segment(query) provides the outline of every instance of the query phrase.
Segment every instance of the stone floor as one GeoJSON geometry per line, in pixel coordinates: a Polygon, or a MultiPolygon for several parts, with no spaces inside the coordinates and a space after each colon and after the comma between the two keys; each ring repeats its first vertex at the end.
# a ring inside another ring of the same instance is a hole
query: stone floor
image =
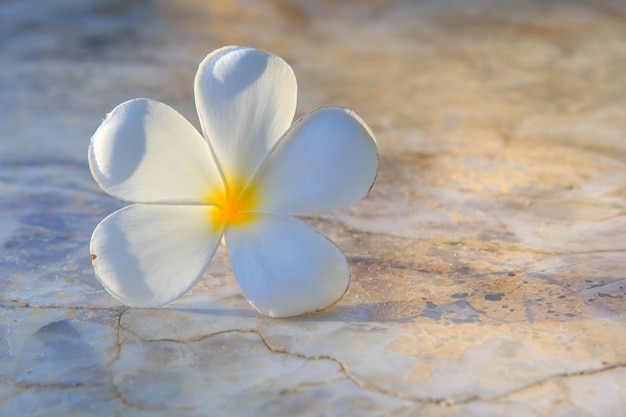
{"type": "Polygon", "coordinates": [[[151,0],[3,0],[0,5],[0,416],[622,416],[626,413],[626,6],[621,0],[304,1],[151,0]],[[321,314],[280,320],[261,317],[244,301],[222,251],[190,293],[162,309],[127,309],[110,297],[94,277],[87,246],[93,229],[103,217],[123,205],[101,192],[90,176],[86,155],[90,136],[108,111],[126,99],[149,96],[174,106],[197,125],[191,85],[197,65],[207,52],[229,43],[269,49],[292,63],[299,81],[298,116],[328,103],[352,107],[369,122],[379,142],[380,173],[370,196],[353,207],[306,218],[326,233],[346,252],[353,274],[350,290],[339,304],[321,314]]]}

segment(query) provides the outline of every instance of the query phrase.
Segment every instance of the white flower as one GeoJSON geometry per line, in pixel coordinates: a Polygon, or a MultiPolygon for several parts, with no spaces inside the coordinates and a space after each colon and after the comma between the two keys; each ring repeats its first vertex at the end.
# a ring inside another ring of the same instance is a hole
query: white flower
{"type": "Polygon", "coordinates": [[[283,317],[321,310],[335,304],[346,292],[350,278],[349,268],[342,252],[318,230],[292,216],[340,208],[358,200],[367,194],[377,174],[377,153],[375,139],[364,121],[351,110],[338,107],[321,108],[305,116],[290,127],[295,112],[297,84],[291,67],[279,57],[255,49],[230,46],[211,52],[199,66],[195,81],[195,99],[204,137],[180,114],[165,104],[149,99],[130,100],[117,106],[94,133],[89,150],[89,161],[92,175],[103,190],[116,198],[135,203],[109,215],[96,227],[91,240],[91,252],[96,275],[108,292],[128,306],[157,307],[173,301],[189,290],[204,272],[223,237],[235,277],[243,293],[253,306],[266,316],[283,317]]]}

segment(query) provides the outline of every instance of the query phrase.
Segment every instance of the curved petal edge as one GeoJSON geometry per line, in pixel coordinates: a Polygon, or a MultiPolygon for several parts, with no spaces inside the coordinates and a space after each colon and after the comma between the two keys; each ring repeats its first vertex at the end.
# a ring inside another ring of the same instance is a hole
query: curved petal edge
{"type": "Polygon", "coordinates": [[[177,299],[191,288],[202,274],[213,256],[221,238],[221,232],[214,232],[206,206],[183,206],[141,205],[137,204],[125,207],[109,215],[97,226],[92,235],[90,247],[92,261],[97,277],[109,293],[124,304],[135,307],[159,307],[177,299]]]}
{"type": "Polygon", "coordinates": [[[292,68],[281,58],[270,53],[247,47],[227,46],[211,52],[200,64],[195,78],[194,91],[197,110],[205,137],[210,142],[226,178],[237,177],[236,181],[247,182],[279,138],[289,127],[295,114],[297,94],[297,83],[292,68]]]}
{"type": "Polygon", "coordinates": [[[355,202],[367,195],[378,173],[378,157],[376,143],[373,133],[361,117],[351,110],[341,107],[331,106],[319,109],[303,117],[291,127],[281,139],[261,167],[254,178],[254,184],[259,186],[259,194],[262,199],[262,210],[291,214],[307,214],[340,208],[355,202]]]}
{"type": "Polygon", "coordinates": [[[228,227],[225,232],[226,245],[233,271],[242,291],[251,304],[262,314],[273,317],[287,317],[316,312],[329,308],[340,300],[347,290],[350,280],[350,271],[344,256],[337,246],[325,237],[320,231],[301,221],[291,217],[259,212],[258,219],[252,224],[240,227],[228,227]]]}
{"type": "Polygon", "coordinates": [[[88,156],[90,168],[93,176],[102,189],[111,195],[122,200],[134,202],[165,203],[201,203],[210,190],[223,185],[217,166],[206,142],[197,130],[177,111],[163,103],[148,99],[135,99],[120,104],[110,112],[91,138],[88,156]]]}

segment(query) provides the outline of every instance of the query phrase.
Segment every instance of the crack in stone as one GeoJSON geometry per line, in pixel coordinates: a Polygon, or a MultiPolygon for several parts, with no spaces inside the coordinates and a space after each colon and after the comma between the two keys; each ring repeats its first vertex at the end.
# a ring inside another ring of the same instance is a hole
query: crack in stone
{"type": "Polygon", "coordinates": [[[338,359],[328,355],[320,355],[310,356],[295,352],[276,348],[270,344],[261,331],[254,329],[253,332],[257,335],[268,350],[275,354],[280,354],[298,358],[309,361],[324,360],[336,363],[339,367],[341,372],[344,376],[358,387],[365,390],[398,398],[421,403],[429,403],[436,402],[436,400],[429,398],[420,398],[407,395],[403,393],[397,392],[380,387],[363,378],[361,378],[354,374],[348,369],[347,365],[338,359]]]}
{"type": "Polygon", "coordinates": [[[350,381],[359,388],[368,391],[422,404],[439,404],[443,400],[427,397],[417,397],[404,393],[386,389],[377,385],[366,379],[358,376],[351,372],[345,363],[329,355],[317,355],[311,356],[300,353],[274,347],[266,338],[260,330],[256,329],[230,329],[183,339],[162,338],[156,339],[145,339],[124,326],[120,323],[119,327],[130,333],[138,339],[138,343],[170,343],[187,344],[202,341],[219,335],[235,333],[244,334],[255,334],[266,348],[269,351],[273,354],[284,355],[308,361],[329,361],[338,365],[340,371],[346,379],[350,381]]]}
{"type": "Polygon", "coordinates": [[[366,379],[353,374],[343,362],[338,359],[328,355],[321,355],[309,356],[299,353],[273,347],[259,330],[253,329],[249,330],[230,330],[219,333],[243,332],[246,333],[255,333],[260,339],[269,351],[275,354],[282,354],[307,360],[326,360],[331,361],[339,365],[341,371],[347,379],[351,381],[358,387],[365,390],[421,404],[434,404],[443,407],[449,407],[457,405],[463,405],[479,401],[491,401],[500,400],[538,386],[561,379],[587,376],[626,367],[626,363],[618,363],[609,365],[602,368],[582,371],[555,374],[501,394],[488,397],[483,397],[478,395],[474,395],[459,399],[450,398],[418,397],[408,394],[387,389],[379,386],[366,379]]]}
{"type": "MultiPolygon", "coordinates": [[[[131,308],[126,306],[117,314],[115,329],[115,341],[116,351],[114,357],[107,363],[106,367],[109,384],[114,392],[116,398],[126,407],[142,411],[155,412],[164,412],[173,411],[173,408],[163,407],[147,407],[136,404],[125,397],[114,381],[112,365],[120,359],[123,342],[121,344],[120,335],[122,329],[134,335],[143,343],[150,342],[143,340],[128,329],[122,325],[122,321],[123,315],[131,308]]],[[[191,411],[184,407],[182,408],[176,408],[175,411],[191,411]]]]}
{"type": "Polygon", "coordinates": [[[123,315],[128,311],[129,307],[124,307],[119,313],[116,318],[115,331],[115,347],[116,349],[114,357],[107,363],[106,368],[108,380],[116,398],[126,407],[143,411],[149,411],[153,412],[162,411],[168,411],[164,408],[141,407],[126,399],[114,381],[112,365],[119,360],[121,356],[122,344],[120,340],[120,331],[123,327],[121,323],[123,315]]]}
{"type": "Polygon", "coordinates": [[[474,396],[457,401],[444,399],[440,405],[445,406],[465,405],[473,402],[482,401],[498,401],[545,384],[564,379],[582,377],[594,375],[622,368],[626,368],[626,363],[614,363],[601,368],[595,369],[572,372],[567,372],[551,375],[539,380],[511,390],[504,393],[487,397],[478,396],[474,396]]]}
{"type": "MultiPolygon", "coordinates": [[[[545,384],[555,382],[563,379],[589,376],[622,368],[626,368],[626,363],[613,363],[601,368],[571,372],[557,373],[500,394],[489,396],[476,395],[451,397],[420,397],[382,387],[366,379],[351,372],[346,364],[340,360],[330,355],[308,355],[275,347],[268,341],[261,330],[252,328],[248,329],[230,329],[182,339],[165,338],[149,339],[140,336],[122,324],[122,320],[129,307],[113,308],[99,308],[42,306],[29,308],[49,309],[117,311],[115,323],[115,344],[116,350],[113,358],[107,363],[106,368],[109,383],[116,397],[124,406],[138,410],[154,412],[173,410],[165,407],[144,407],[136,404],[125,397],[115,383],[111,366],[120,359],[123,345],[121,341],[121,329],[134,336],[138,341],[130,343],[170,343],[187,344],[205,340],[219,335],[235,333],[256,335],[267,350],[273,354],[284,355],[308,361],[329,361],[338,365],[341,374],[359,388],[368,391],[416,403],[422,405],[431,404],[443,407],[449,407],[468,404],[481,401],[499,401],[545,384]]],[[[31,387],[71,389],[77,387],[68,385],[59,386],[52,384],[30,384],[26,386],[16,383],[11,378],[0,377],[1,381],[21,390],[31,387]]],[[[103,384],[88,384],[82,383],[76,386],[101,386],[103,384]]],[[[326,383],[333,383],[339,381],[335,379],[326,383]]],[[[319,384],[308,384],[313,387],[319,384]]],[[[14,308],[27,308],[19,306],[14,308]]]]}

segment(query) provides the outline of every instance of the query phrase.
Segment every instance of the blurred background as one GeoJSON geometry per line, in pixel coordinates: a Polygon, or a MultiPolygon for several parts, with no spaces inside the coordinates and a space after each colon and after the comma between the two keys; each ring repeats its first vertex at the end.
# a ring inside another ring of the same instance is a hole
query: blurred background
{"type": "Polygon", "coordinates": [[[347,105],[361,113],[383,140],[382,147],[389,140],[421,141],[424,136],[460,136],[459,129],[507,137],[536,135],[536,125],[548,124],[550,135],[559,138],[572,122],[585,133],[591,133],[575,115],[594,107],[593,118],[607,127],[593,133],[602,144],[619,142],[611,130],[614,124],[625,127],[615,108],[625,104],[624,43],[626,5],[618,0],[471,0],[379,0],[369,1],[159,0],[1,0],[0,5],[0,89],[2,154],[18,156],[27,144],[29,153],[78,155],[66,147],[85,148],[85,141],[104,113],[125,99],[146,95],[170,103],[195,122],[191,85],[197,64],[210,51],[222,45],[237,44],[266,49],[283,57],[295,68],[300,88],[299,115],[323,104],[347,105]]]}

